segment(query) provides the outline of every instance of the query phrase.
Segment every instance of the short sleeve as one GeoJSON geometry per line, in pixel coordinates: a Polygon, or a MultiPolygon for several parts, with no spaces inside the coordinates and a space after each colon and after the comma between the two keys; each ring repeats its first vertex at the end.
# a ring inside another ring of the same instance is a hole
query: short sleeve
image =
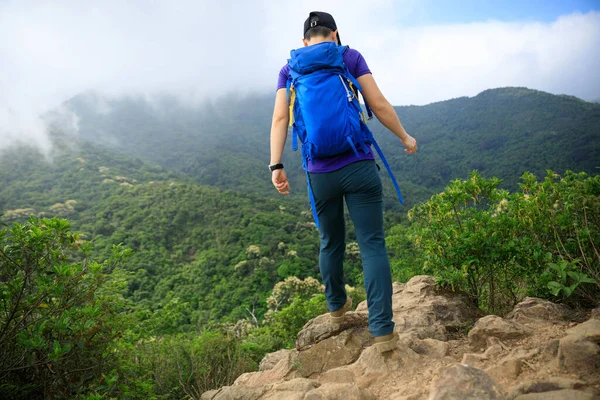
{"type": "Polygon", "coordinates": [[[356,78],[358,78],[363,75],[371,73],[366,61],[360,52],[354,49],[348,48],[344,54],[344,62],[348,68],[349,72],[356,78]]]}
{"type": "Polygon", "coordinates": [[[282,68],[279,73],[278,77],[277,90],[288,87],[287,86],[287,81],[289,77],[290,69],[289,70],[289,65],[285,64],[282,68]]]}

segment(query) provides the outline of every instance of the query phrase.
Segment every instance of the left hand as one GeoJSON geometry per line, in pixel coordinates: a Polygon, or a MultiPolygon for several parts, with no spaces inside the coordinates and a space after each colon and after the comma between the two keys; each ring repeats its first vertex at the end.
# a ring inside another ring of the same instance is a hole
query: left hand
{"type": "Polygon", "coordinates": [[[289,194],[290,190],[289,182],[286,174],[284,169],[277,169],[272,172],[272,182],[275,187],[279,192],[281,194],[289,194]]]}

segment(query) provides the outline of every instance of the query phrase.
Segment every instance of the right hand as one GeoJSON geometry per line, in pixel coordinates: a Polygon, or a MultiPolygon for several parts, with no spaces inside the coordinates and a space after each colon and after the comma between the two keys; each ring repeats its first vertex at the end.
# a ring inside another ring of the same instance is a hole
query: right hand
{"type": "Polygon", "coordinates": [[[272,182],[273,184],[280,194],[289,194],[290,188],[288,179],[284,169],[277,169],[272,172],[272,182]]]}
{"type": "Polygon", "coordinates": [[[404,151],[410,154],[412,154],[416,153],[418,149],[416,140],[411,136],[407,134],[405,138],[401,140],[402,144],[404,145],[405,149],[404,151]]]}

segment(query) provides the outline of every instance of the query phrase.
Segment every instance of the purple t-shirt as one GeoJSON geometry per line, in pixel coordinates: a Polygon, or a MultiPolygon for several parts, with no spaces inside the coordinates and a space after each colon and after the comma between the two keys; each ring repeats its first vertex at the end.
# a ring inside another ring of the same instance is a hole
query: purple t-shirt
{"type": "MultiPolygon", "coordinates": [[[[351,151],[337,156],[326,158],[315,159],[308,163],[308,172],[315,173],[323,173],[332,172],[342,168],[354,162],[365,160],[373,160],[374,156],[372,151],[365,154],[361,148],[358,148],[359,157],[357,158],[355,153],[351,151]]],[[[365,74],[371,73],[365,60],[361,54],[356,50],[349,48],[343,53],[343,60],[349,71],[356,79],[365,74]]],[[[277,90],[286,88],[286,84],[290,74],[289,66],[287,64],[280,70],[278,79],[277,90]]]]}

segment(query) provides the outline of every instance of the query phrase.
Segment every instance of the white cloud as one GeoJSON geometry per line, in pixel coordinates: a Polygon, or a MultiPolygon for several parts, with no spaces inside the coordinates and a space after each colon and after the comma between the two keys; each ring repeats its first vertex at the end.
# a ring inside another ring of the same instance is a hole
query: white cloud
{"type": "Polygon", "coordinates": [[[415,0],[378,0],[369,2],[353,0],[272,2],[268,0],[211,2],[190,0],[145,2],[140,0],[124,2],[115,0],[76,2],[66,0],[34,1],[23,0],[0,3],[0,149],[17,140],[48,144],[44,126],[37,116],[83,90],[96,89],[113,94],[172,92],[193,101],[232,91],[274,90],[278,71],[288,57],[290,48],[301,45],[302,24],[309,11],[315,9],[331,12],[336,18],[343,41],[364,54],[382,90],[394,104],[419,104],[477,93],[490,87],[521,86],[590,98],[600,98],[600,13],[566,15],[551,23],[525,22],[504,23],[491,21],[469,24],[403,28],[401,24],[420,3],[415,0]]]}

